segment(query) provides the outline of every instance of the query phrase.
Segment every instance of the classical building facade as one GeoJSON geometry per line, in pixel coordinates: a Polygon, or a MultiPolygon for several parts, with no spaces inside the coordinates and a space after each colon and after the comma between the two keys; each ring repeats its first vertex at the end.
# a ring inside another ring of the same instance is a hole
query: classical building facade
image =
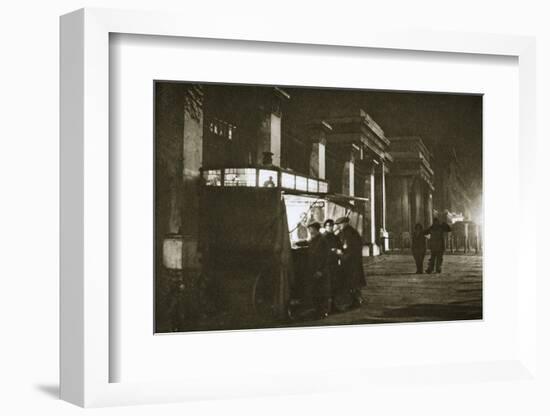
{"type": "Polygon", "coordinates": [[[363,230],[363,237],[368,249],[368,255],[377,255],[388,248],[387,244],[386,215],[386,178],[393,158],[388,152],[390,142],[378,124],[362,108],[349,111],[341,112],[336,111],[326,120],[332,129],[326,133],[327,150],[326,169],[328,178],[333,187],[332,191],[341,194],[360,198],[364,201],[363,230]]]}
{"type": "Polygon", "coordinates": [[[328,180],[329,192],[357,198],[354,203],[362,213],[363,220],[359,227],[365,243],[364,254],[376,255],[387,248],[386,182],[393,158],[389,151],[390,142],[378,124],[362,109],[335,110],[327,103],[324,117],[316,117],[310,110],[310,106],[296,90],[297,101],[292,105],[293,96],[284,88],[272,87],[157,82],[155,86],[155,135],[156,145],[155,182],[155,231],[156,263],[159,268],[166,260],[163,255],[167,238],[181,238],[183,257],[177,261],[186,276],[197,276],[201,271],[201,259],[198,188],[200,184],[202,168],[213,166],[238,167],[264,164],[266,156],[271,164],[305,175],[328,180]]]}
{"type": "Polygon", "coordinates": [[[157,260],[162,259],[162,242],[167,235],[180,234],[183,240],[183,251],[182,268],[192,274],[198,273],[200,266],[198,189],[201,169],[205,166],[243,166],[262,163],[267,154],[272,160],[273,164],[279,166],[281,162],[281,124],[284,103],[291,98],[284,90],[277,88],[204,85],[168,82],[157,82],[156,87],[155,118],[156,161],[155,168],[156,233],[157,260]]]}
{"type": "Polygon", "coordinates": [[[394,160],[388,182],[388,226],[390,230],[392,248],[410,249],[411,235],[414,225],[418,223],[425,227],[432,223],[433,213],[434,175],[432,167],[433,156],[420,137],[390,137],[390,153],[394,160]]]}

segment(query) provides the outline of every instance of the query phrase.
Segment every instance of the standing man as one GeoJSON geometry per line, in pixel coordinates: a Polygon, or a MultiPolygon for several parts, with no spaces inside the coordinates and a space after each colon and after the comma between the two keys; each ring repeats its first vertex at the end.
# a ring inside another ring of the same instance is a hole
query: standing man
{"type": "Polygon", "coordinates": [[[349,223],[349,217],[340,217],[335,222],[340,231],[339,235],[342,246],[341,252],[342,268],[345,284],[349,291],[353,299],[352,307],[359,307],[364,302],[361,294],[361,289],[367,285],[363,268],[362,255],[362,240],[360,235],[349,223]]]}
{"type": "Polygon", "coordinates": [[[306,305],[313,305],[320,317],[323,318],[328,316],[330,306],[329,302],[330,298],[330,281],[329,264],[328,260],[330,251],[327,241],[320,233],[321,225],[317,222],[310,222],[307,227],[310,237],[308,248],[308,263],[305,292],[306,296],[306,305]]]}
{"type": "Polygon", "coordinates": [[[331,310],[339,310],[337,304],[337,300],[340,296],[342,291],[342,279],[340,263],[340,258],[338,254],[342,249],[342,245],[338,236],[334,232],[334,222],[332,219],[328,219],[324,222],[323,227],[325,230],[323,236],[327,242],[330,251],[328,259],[328,265],[330,274],[331,290],[331,297],[330,302],[331,310]]]}
{"type": "Polygon", "coordinates": [[[436,273],[441,273],[443,260],[443,256],[445,249],[445,241],[446,233],[453,231],[446,222],[441,223],[438,218],[433,218],[433,224],[423,233],[426,235],[430,235],[429,243],[431,254],[426,272],[428,274],[433,272],[435,267],[436,273]]]}
{"type": "Polygon", "coordinates": [[[264,187],[275,187],[275,182],[274,184],[273,177],[271,176],[269,176],[268,180],[264,181],[263,186],[264,187]]]}
{"type": "Polygon", "coordinates": [[[423,226],[419,223],[417,223],[414,228],[412,240],[412,252],[416,265],[416,274],[423,274],[423,264],[425,256],[426,250],[426,239],[423,226]]]}

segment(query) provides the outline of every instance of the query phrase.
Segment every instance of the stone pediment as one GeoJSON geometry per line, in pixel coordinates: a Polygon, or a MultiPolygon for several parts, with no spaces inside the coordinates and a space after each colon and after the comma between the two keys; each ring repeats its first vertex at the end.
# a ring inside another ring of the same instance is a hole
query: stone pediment
{"type": "Polygon", "coordinates": [[[327,134],[327,142],[335,144],[354,144],[362,147],[373,157],[383,160],[387,160],[391,161],[393,158],[388,152],[390,142],[379,125],[362,109],[339,112],[325,120],[332,127],[332,131],[327,134]]]}

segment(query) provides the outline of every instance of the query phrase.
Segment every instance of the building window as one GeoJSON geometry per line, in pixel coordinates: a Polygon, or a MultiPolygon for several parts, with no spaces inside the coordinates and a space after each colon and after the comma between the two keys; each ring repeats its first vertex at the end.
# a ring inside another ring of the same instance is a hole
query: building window
{"type": "Polygon", "coordinates": [[[229,140],[232,140],[234,137],[236,126],[222,120],[215,118],[213,118],[206,121],[208,128],[208,130],[212,135],[229,140]]]}

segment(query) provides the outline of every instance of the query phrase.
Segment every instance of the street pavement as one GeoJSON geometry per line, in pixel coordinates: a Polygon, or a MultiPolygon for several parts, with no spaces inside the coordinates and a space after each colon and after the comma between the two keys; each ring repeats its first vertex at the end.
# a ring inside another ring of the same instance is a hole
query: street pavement
{"type": "MultiPolygon", "coordinates": [[[[444,258],[443,271],[439,274],[415,274],[415,264],[411,254],[390,254],[364,260],[368,286],[362,291],[365,302],[361,308],[331,315],[322,320],[305,323],[301,325],[328,325],[349,324],[463,320],[482,319],[482,256],[474,255],[446,254],[444,258]]],[[[427,265],[428,256],[424,264],[427,265]]]]}
{"type": "Polygon", "coordinates": [[[255,318],[228,314],[219,314],[204,318],[191,326],[174,330],[193,331],[287,327],[299,327],[337,325],[440,321],[469,320],[482,319],[482,256],[454,254],[445,254],[442,273],[425,274],[415,274],[415,263],[411,254],[389,254],[363,259],[367,278],[367,285],[362,292],[365,302],[360,308],[334,313],[323,319],[310,319],[295,317],[289,321],[277,321],[273,322],[259,321],[255,318]]]}

